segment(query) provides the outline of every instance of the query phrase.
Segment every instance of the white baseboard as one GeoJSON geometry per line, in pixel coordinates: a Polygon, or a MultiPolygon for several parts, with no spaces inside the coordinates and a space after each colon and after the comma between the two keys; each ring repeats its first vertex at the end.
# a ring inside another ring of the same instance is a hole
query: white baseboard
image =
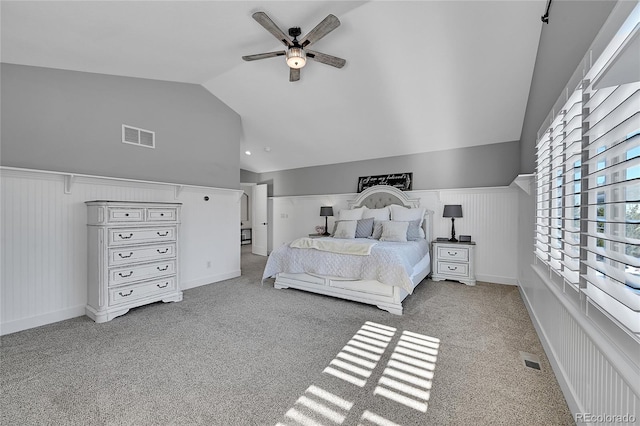
{"type": "Polygon", "coordinates": [[[58,311],[48,313],[27,318],[12,321],[0,325],[0,335],[5,335],[33,328],[85,315],[85,304],[58,311]]]}
{"type": "Polygon", "coordinates": [[[505,277],[492,275],[476,274],[476,281],[486,282],[500,284],[517,286],[518,282],[517,278],[505,277]]]}
{"type": "Polygon", "coordinates": [[[221,281],[238,277],[242,274],[240,270],[236,270],[230,272],[202,277],[197,279],[184,282],[184,281],[180,283],[181,290],[186,290],[205,285],[221,281]]]}
{"type": "MultiPolygon", "coordinates": [[[[37,327],[81,316],[85,315],[85,304],[75,307],[22,319],[0,324],[0,335],[5,335],[37,327]]],[[[241,275],[241,270],[237,270],[226,273],[208,276],[186,282],[181,282],[181,289],[186,290],[208,284],[221,281],[228,279],[235,278],[241,275]]]]}

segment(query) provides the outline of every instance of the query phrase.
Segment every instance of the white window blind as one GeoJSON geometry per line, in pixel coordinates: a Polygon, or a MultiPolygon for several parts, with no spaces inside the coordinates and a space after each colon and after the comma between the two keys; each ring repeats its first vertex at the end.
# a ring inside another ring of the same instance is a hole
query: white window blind
{"type": "Polygon", "coordinates": [[[537,202],[535,252],[537,257],[570,284],[580,288],[594,304],[631,332],[640,334],[640,80],[640,71],[635,81],[608,87],[598,87],[604,73],[628,43],[638,35],[640,13],[637,7],[621,30],[602,54],[587,71],[584,78],[575,90],[565,92],[566,103],[556,111],[552,112],[549,125],[538,133],[536,170],[537,202]]]}
{"type": "Polygon", "coordinates": [[[580,269],[580,231],[581,177],[582,113],[582,84],[569,97],[551,123],[550,127],[544,131],[537,145],[537,199],[536,250],[537,256],[570,283],[578,285],[580,269]]]}

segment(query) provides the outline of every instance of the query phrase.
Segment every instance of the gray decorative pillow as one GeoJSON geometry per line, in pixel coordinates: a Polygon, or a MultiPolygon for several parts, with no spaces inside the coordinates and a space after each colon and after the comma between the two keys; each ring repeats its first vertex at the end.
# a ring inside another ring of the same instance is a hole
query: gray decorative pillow
{"type": "Polygon", "coordinates": [[[382,234],[383,226],[384,222],[385,223],[390,221],[386,221],[374,220],[373,232],[372,233],[371,238],[374,239],[379,240],[382,234]]]}
{"type": "Polygon", "coordinates": [[[368,218],[366,219],[361,219],[357,221],[356,231],[355,238],[367,238],[371,236],[373,231],[374,218],[368,218]]]}
{"type": "Polygon", "coordinates": [[[420,232],[421,229],[420,226],[421,219],[416,219],[418,220],[414,220],[408,221],[409,223],[407,231],[407,240],[410,241],[415,241],[423,238],[420,232]]]}

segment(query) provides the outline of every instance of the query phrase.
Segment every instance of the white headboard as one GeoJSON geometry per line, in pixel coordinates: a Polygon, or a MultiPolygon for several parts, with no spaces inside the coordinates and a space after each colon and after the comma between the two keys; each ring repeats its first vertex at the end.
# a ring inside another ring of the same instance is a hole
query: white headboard
{"type": "MultiPolygon", "coordinates": [[[[372,209],[382,208],[392,204],[401,205],[410,208],[415,208],[420,207],[420,199],[409,198],[406,193],[394,187],[386,185],[376,185],[368,188],[359,194],[355,199],[348,201],[348,205],[350,209],[357,208],[365,206],[372,209]]],[[[434,211],[427,209],[425,211],[425,218],[423,225],[427,241],[433,240],[433,217],[434,211]]]]}

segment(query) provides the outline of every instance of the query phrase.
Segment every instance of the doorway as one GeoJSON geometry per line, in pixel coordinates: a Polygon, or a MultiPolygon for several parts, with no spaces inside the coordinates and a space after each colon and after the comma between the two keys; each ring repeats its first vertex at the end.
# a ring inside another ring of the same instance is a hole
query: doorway
{"type": "Polygon", "coordinates": [[[240,187],[243,191],[241,198],[241,212],[240,231],[241,253],[241,262],[244,266],[246,260],[252,256],[258,256],[262,257],[267,256],[268,240],[267,199],[267,184],[241,183],[240,187]]]}

